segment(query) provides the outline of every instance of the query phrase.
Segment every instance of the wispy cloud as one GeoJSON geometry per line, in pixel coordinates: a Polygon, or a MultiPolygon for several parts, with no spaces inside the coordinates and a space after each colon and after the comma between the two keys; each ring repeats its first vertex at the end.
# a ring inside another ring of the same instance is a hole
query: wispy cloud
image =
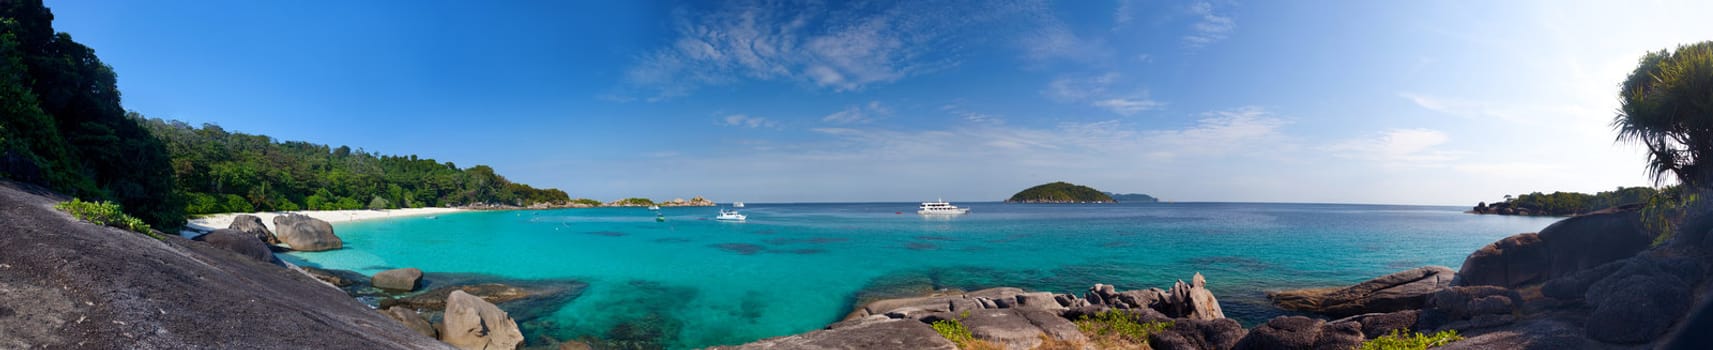
{"type": "Polygon", "coordinates": [[[1049,82],[1047,87],[1041,91],[1043,95],[1056,101],[1071,103],[1086,103],[1118,114],[1127,116],[1144,111],[1161,109],[1167,104],[1151,99],[1146,89],[1134,89],[1128,93],[1115,93],[1112,87],[1120,82],[1120,73],[1111,72],[1101,75],[1088,77],[1061,77],[1049,82]]]}
{"type": "Polygon", "coordinates": [[[1126,24],[1132,20],[1132,0],[1118,0],[1118,4],[1114,10],[1113,21],[1116,25],[1121,25],[1126,24]]]}
{"type": "Polygon", "coordinates": [[[776,128],[780,125],[775,121],[761,117],[755,117],[742,114],[733,114],[725,117],[720,120],[721,124],[725,126],[753,128],[776,128]]]}
{"type": "Polygon", "coordinates": [[[891,114],[891,110],[878,101],[872,101],[863,105],[852,105],[840,111],[827,115],[822,118],[823,122],[838,124],[858,124],[869,123],[873,121],[878,117],[885,116],[891,114]]]}
{"type": "Polygon", "coordinates": [[[941,45],[967,26],[1021,11],[1020,1],[994,1],[956,6],[910,2],[901,2],[878,6],[836,3],[831,5],[820,3],[733,1],[706,12],[676,11],[675,41],[640,57],[625,75],[628,83],[655,93],[654,100],[681,96],[703,86],[729,84],[743,79],[794,81],[833,91],[852,91],[958,65],[958,60],[941,45]]]}
{"type": "Polygon", "coordinates": [[[1190,14],[1196,17],[1196,22],[1192,24],[1191,33],[1183,37],[1186,44],[1194,48],[1203,47],[1227,38],[1236,28],[1236,22],[1229,16],[1221,15],[1216,12],[1212,3],[1205,1],[1199,1],[1190,5],[1188,10],[1190,14]]]}
{"type": "Polygon", "coordinates": [[[1437,130],[1415,128],[1417,129],[1392,129],[1383,131],[1371,137],[1349,140],[1329,145],[1325,149],[1332,153],[1341,157],[1373,161],[1385,166],[1394,168],[1407,167],[1433,167],[1444,166],[1448,162],[1459,159],[1455,153],[1437,149],[1449,140],[1449,135],[1437,130]]]}

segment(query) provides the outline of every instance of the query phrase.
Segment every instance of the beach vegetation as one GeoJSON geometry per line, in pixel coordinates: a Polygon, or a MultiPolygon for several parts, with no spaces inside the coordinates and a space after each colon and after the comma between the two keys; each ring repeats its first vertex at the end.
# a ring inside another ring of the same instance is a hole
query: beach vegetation
{"type": "Polygon", "coordinates": [[[331,146],[295,141],[279,141],[267,136],[227,131],[218,125],[206,124],[195,127],[179,121],[138,118],[145,128],[165,142],[170,155],[178,193],[188,199],[185,211],[194,214],[232,212],[296,210],[346,210],[433,207],[473,204],[492,204],[525,206],[536,203],[563,203],[571,200],[565,192],[555,189],[540,189],[510,181],[488,166],[480,165],[462,168],[454,164],[412,155],[400,156],[384,155],[346,146],[331,146]],[[248,209],[227,200],[235,195],[249,205],[248,209]],[[214,204],[205,197],[215,197],[214,204]]]}
{"type": "Polygon", "coordinates": [[[957,345],[960,349],[964,349],[974,340],[973,335],[970,330],[957,319],[946,319],[933,322],[931,325],[933,329],[943,337],[957,345]]]}
{"type": "Polygon", "coordinates": [[[153,231],[150,225],[138,218],[125,213],[120,205],[109,201],[89,202],[74,198],[72,200],[56,204],[54,208],[67,213],[81,220],[99,225],[114,227],[144,234],[157,239],[164,238],[153,231]]]}
{"type": "Polygon", "coordinates": [[[1478,204],[1474,210],[1483,213],[1498,213],[1508,208],[1511,212],[1526,211],[1531,215],[1558,216],[1568,216],[1621,206],[1646,204],[1653,200],[1662,191],[1649,187],[1618,187],[1611,191],[1603,191],[1592,194],[1573,192],[1560,192],[1546,193],[1536,192],[1518,195],[1505,195],[1505,201],[1478,204]]]}
{"type": "Polygon", "coordinates": [[[1393,330],[1388,334],[1363,342],[1360,350],[1423,350],[1448,344],[1452,342],[1464,339],[1456,330],[1447,330],[1428,335],[1417,332],[1403,332],[1399,330],[1393,330]]]}
{"type": "Polygon", "coordinates": [[[579,198],[569,201],[572,203],[585,205],[595,207],[601,206],[603,203],[597,200],[585,198],[579,198]]]}
{"type": "Polygon", "coordinates": [[[630,198],[627,198],[616,201],[616,204],[620,206],[643,206],[656,205],[657,203],[647,198],[639,198],[634,197],[630,198]]]}
{"type": "Polygon", "coordinates": [[[138,218],[157,227],[175,228],[183,225],[185,204],[173,191],[173,175],[165,148],[122,109],[114,71],[94,55],[94,50],[73,40],[69,34],[56,32],[52,26],[53,14],[39,1],[0,1],[0,126],[0,178],[39,185],[87,201],[111,201],[129,209],[138,218]]]}
{"type": "Polygon", "coordinates": [[[1713,166],[1704,157],[1713,156],[1713,94],[1708,93],[1713,87],[1713,40],[1679,46],[1675,51],[1667,50],[1647,53],[1620,86],[1620,110],[1611,125],[1618,131],[1617,141],[1644,145],[1648,156],[1647,172],[1659,184],[1673,178],[1682,184],[1699,190],[1713,184],[1713,166]]]}
{"type": "Polygon", "coordinates": [[[1098,348],[1112,349],[1121,348],[1127,349],[1134,348],[1146,348],[1149,334],[1162,331],[1175,325],[1173,321],[1140,321],[1135,314],[1119,310],[1106,310],[1093,316],[1085,315],[1073,322],[1098,348]]]}

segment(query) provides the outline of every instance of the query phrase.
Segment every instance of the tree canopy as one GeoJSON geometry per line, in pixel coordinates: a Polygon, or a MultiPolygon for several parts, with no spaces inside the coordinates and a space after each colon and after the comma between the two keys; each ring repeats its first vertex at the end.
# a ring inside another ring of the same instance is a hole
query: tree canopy
{"type": "Polygon", "coordinates": [[[185,217],[181,198],[171,195],[174,181],[165,146],[123,112],[114,71],[95,56],[94,50],[73,40],[69,34],[55,32],[52,26],[53,14],[38,0],[0,0],[0,177],[41,185],[81,199],[116,201],[127,211],[156,227],[171,228],[182,226],[185,217]]]}
{"type": "Polygon", "coordinates": [[[1005,202],[1030,203],[1071,203],[1094,202],[1109,203],[1115,201],[1105,193],[1086,186],[1077,185],[1065,182],[1054,182],[1028,188],[1013,195],[1005,202]]]}
{"type": "Polygon", "coordinates": [[[1707,164],[1703,158],[1713,154],[1713,40],[1678,47],[1675,52],[1663,50],[1646,54],[1635,69],[1620,86],[1621,109],[1612,124],[1618,131],[1618,140],[1641,143],[1648,149],[1648,170],[1657,183],[1663,183],[1670,175],[1683,184],[1697,188],[1704,188],[1713,185],[1713,165],[1707,164]]]}
{"type": "Polygon", "coordinates": [[[454,164],[415,156],[387,156],[343,146],[335,147],[296,141],[279,142],[268,136],[230,132],[213,123],[194,128],[183,122],[144,118],[134,114],[155,135],[167,144],[180,195],[188,199],[187,211],[194,214],[264,210],[327,210],[374,209],[479,204],[527,206],[538,203],[566,203],[570,200],[565,192],[555,189],[540,189],[510,181],[485,164],[461,169],[454,164]]]}

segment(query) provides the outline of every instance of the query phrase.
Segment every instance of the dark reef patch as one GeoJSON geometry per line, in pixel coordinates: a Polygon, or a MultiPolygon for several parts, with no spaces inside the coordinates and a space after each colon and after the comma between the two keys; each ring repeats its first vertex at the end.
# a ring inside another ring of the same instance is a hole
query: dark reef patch
{"type": "Polygon", "coordinates": [[[914,238],[918,240],[929,241],[952,241],[957,239],[952,237],[935,235],[919,235],[914,238]]]}
{"type": "Polygon", "coordinates": [[[764,240],[765,243],[775,245],[798,244],[822,244],[846,242],[850,240],[848,238],[840,237],[814,237],[812,238],[776,238],[764,240]]]}
{"type": "Polygon", "coordinates": [[[612,231],[595,231],[591,232],[586,232],[586,234],[608,237],[619,237],[628,235],[627,233],[612,231]]]}
{"type": "Polygon", "coordinates": [[[665,238],[661,238],[653,240],[653,242],[660,243],[680,243],[691,242],[692,240],[687,238],[675,237],[669,237],[665,238]]]}
{"type": "Polygon", "coordinates": [[[1211,257],[1201,257],[1186,259],[1184,263],[1190,265],[1200,267],[1221,267],[1244,270],[1264,270],[1273,268],[1272,264],[1253,258],[1237,256],[1213,256],[1211,257]]]}
{"type": "Polygon", "coordinates": [[[712,245],[710,246],[729,252],[744,255],[753,255],[767,249],[759,245],[743,243],[721,243],[712,245]]]}
{"type": "Polygon", "coordinates": [[[912,250],[923,251],[930,250],[934,250],[938,249],[938,246],[934,244],[919,242],[912,242],[905,245],[905,248],[912,250]]]}
{"type": "MultiPolygon", "coordinates": [[[[630,280],[621,287],[625,293],[605,293],[600,300],[587,300],[603,306],[597,315],[571,321],[571,325],[549,330],[544,338],[581,340],[596,349],[665,349],[688,348],[679,337],[684,327],[684,321],[676,316],[679,310],[685,309],[690,301],[696,299],[697,290],[689,287],[668,285],[656,281],[630,280]]],[[[547,345],[532,342],[528,345],[547,345]]]]}
{"type": "Polygon", "coordinates": [[[814,248],[804,248],[806,249],[782,250],[774,250],[769,252],[779,253],[794,254],[802,255],[819,254],[828,252],[824,249],[814,248]]]}
{"type": "Polygon", "coordinates": [[[1019,240],[1030,236],[1029,234],[1011,234],[1005,236],[1002,238],[991,239],[984,241],[990,243],[1005,243],[1019,240]]]}

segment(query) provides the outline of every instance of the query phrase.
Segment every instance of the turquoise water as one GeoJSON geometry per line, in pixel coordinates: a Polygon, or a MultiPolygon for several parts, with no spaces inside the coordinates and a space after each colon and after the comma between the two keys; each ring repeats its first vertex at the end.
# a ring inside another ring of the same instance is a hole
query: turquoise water
{"type": "Polygon", "coordinates": [[[614,208],[480,212],[335,224],[346,248],[331,252],[293,253],[295,260],[328,268],[355,270],[367,274],[398,267],[416,267],[429,272],[489,274],[512,279],[577,280],[589,285],[561,308],[523,322],[530,337],[605,339],[631,347],[683,348],[737,343],[817,329],[842,318],[859,298],[905,294],[938,288],[1009,286],[1081,295],[1093,283],[1117,284],[1121,289],[1164,287],[1201,271],[1229,316],[1249,326],[1282,313],[1267,306],[1263,290],[1347,284],[1404,269],[1430,264],[1458,267],[1468,252],[1513,233],[1537,231],[1555,219],[1461,214],[1461,207],[1223,203],[1151,203],[1092,205],[969,203],[971,214],[949,218],[926,218],[913,214],[914,203],[867,203],[859,204],[753,204],[744,210],[751,220],[741,223],[712,221],[716,208],[664,208],[668,222],[656,223],[653,214],[642,208],[614,208]]]}

